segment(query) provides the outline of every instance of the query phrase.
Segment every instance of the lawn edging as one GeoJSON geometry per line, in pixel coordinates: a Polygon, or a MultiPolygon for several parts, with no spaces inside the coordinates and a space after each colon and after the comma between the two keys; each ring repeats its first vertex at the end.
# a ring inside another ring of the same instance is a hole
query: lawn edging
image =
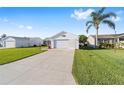
{"type": "Polygon", "coordinates": [[[46,50],[42,50],[42,48],[40,52],[34,53],[30,55],[25,56],[21,58],[18,58],[14,60],[4,63],[0,63],[0,65],[3,65],[15,62],[19,60],[21,60],[25,58],[27,58],[38,54],[48,51],[46,50]]]}
{"type": "Polygon", "coordinates": [[[72,72],[73,78],[77,86],[78,85],[79,85],[78,79],[76,77],[74,70],[75,59],[75,55],[76,49],[74,52],[74,57],[72,67],[72,72]]]}

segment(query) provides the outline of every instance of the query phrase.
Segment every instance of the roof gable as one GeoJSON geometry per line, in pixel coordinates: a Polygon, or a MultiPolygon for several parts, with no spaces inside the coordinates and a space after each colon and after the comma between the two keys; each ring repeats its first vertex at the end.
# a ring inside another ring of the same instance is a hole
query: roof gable
{"type": "Polygon", "coordinates": [[[62,32],[59,33],[49,38],[53,39],[58,37],[67,33],[67,32],[62,31],[62,32]]]}
{"type": "Polygon", "coordinates": [[[67,32],[63,31],[59,33],[49,38],[50,39],[64,38],[62,39],[66,38],[78,38],[78,36],[74,34],[67,32]]]}

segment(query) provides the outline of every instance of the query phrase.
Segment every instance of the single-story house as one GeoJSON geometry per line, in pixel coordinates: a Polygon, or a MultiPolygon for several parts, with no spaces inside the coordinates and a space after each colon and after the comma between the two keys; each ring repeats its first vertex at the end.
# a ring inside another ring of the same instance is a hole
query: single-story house
{"type": "Polygon", "coordinates": [[[78,49],[79,47],[79,36],[71,33],[62,31],[62,32],[59,33],[49,38],[47,38],[49,48],[53,48],[64,49],[78,49]]]}
{"type": "Polygon", "coordinates": [[[39,46],[43,44],[43,40],[42,39],[38,37],[33,37],[35,38],[30,38],[30,46],[39,46]]]}
{"type": "MultiPolygon", "coordinates": [[[[98,44],[102,43],[106,43],[113,44],[115,41],[119,43],[122,42],[124,42],[124,33],[120,34],[112,34],[102,35],[98,35],[98,44]]],[[[87,42],[89,43],[87,44],[91,46],[94,47],[96,42],[95,41],[96,36],[94,35],[89,35],[91,36],[88,36],[87,42]]]]}
{"type": "Polygon", "coordinates": [[[49,39],[51,38],[45,38],[43,41],[43,45],[47,45],[48,47],[49,39]]]}
{"type": "Polygon", "coordinates": [[[40,46],[43,42],[43,40],[39,38],[35,38],[21,37],[8,36],[4,38],[1,38],[0,41],[0,47],[10,48],[21,47],[25,47],[36,46],[40,46]]]}
{"type": "Polygon", "coordinates": [[[2,41],[1,43],[2,38],[0,38],[0,47],[2,47],[2,41]]]}

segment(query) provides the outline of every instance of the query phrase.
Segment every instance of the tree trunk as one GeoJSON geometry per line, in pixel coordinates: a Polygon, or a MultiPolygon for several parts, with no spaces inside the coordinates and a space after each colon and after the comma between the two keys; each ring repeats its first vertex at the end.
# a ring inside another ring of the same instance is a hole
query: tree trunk
{"type": "Polygon", "coordinates": [[[99,27],[97,27],[96,30],[96,36],[95,43],[96,41],[95,45],[95,48],[99,47],[98,46],[98,31],[99,27]]]}

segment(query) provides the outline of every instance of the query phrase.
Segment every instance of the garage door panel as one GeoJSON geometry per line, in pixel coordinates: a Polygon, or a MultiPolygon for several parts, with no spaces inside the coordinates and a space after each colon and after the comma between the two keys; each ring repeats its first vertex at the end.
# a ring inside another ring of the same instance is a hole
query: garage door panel
{"type": "Polygon", "coordinates": [[[70,49],[71,48],[75,48],[74,43],[70,40],[56,40],[55,42],[55,46],[54,44],[55,48],[65,48],[70,49]]]}
{"type": "Polygon", "coordinates": [[[58,48],[67,48],[68,46],[68,41],[62,41],[58,40],[60,41],[56,41],[55,45],[57,49],[58,48]]]}
{"type": "Polygon", "coordinates": [[[11,41],[7,41],[6,43],[6,47],[9,48],[14,48],[15,46],[15,42],[11,41]]]}

